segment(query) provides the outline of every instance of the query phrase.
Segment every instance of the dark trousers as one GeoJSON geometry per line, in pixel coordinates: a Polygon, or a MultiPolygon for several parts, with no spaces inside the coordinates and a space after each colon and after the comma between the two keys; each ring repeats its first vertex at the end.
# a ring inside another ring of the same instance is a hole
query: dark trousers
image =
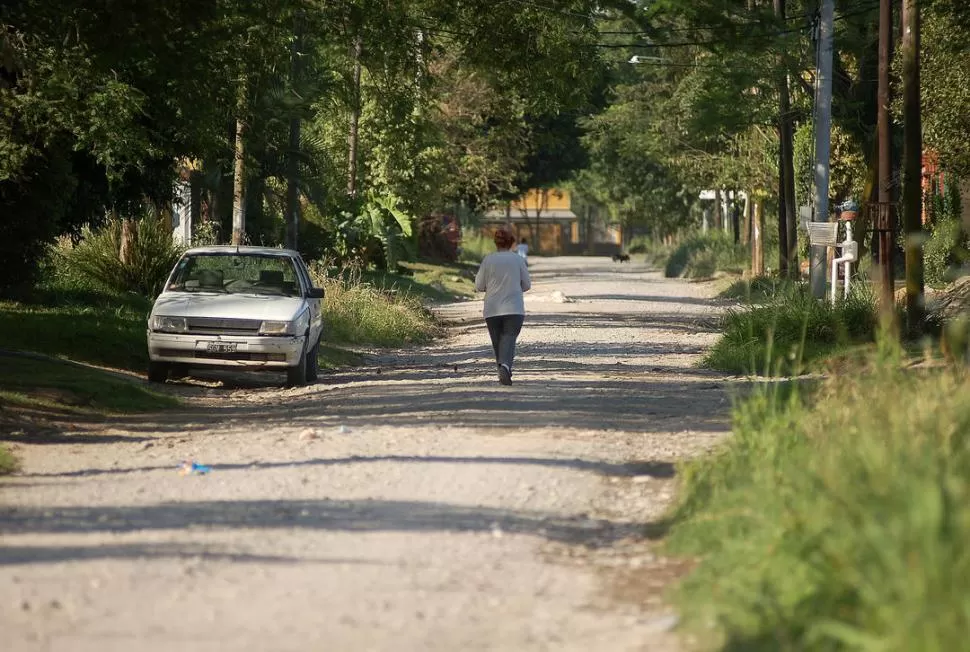
{"type": "Polygon", "coordinates": [[[515,351],[516,341],[524,322],[524,315],[503,315],[486,318],[486,324],[488,329],[497,363],[507,365],[511,371],[515,351]]]}

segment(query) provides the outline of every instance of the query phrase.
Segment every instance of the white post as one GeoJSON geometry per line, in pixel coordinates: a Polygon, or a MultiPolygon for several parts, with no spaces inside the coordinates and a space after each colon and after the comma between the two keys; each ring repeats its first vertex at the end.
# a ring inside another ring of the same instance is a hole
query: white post
{"type": "MultiPolygon", "coordinates": [[[[837,280],[837,271],[839,267],[840,260],[837,256],[833,261],[831,267],[830,300],[832,304],[836,304],[837,280]]],[[[820,248],[825,252],[826,248],[820,248]]]]}
{"type": "Polygon", "coordinates": [[[848,298],[850,293],[851,275],[852,263],[855,259],[856,255],[854,245],[854,241],[851,222],[846,222],[846,241],[848,245],[849,251],[842,250],[843,256],[847,256],[851,259],[845,262],[844,267],[844,298],[848,298]]]}

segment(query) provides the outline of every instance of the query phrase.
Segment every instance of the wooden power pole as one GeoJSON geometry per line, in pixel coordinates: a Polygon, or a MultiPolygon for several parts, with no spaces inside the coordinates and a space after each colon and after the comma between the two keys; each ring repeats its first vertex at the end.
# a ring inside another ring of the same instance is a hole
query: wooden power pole
{"type": "Polygon", "coordinates": [[[903,171],[903,216],[905,240],[906,298],[907,330],[914,332],[922,325],[924,309],[924,275],[922,209],[922,154],[920,76],[920,12],[918,0],[903,0],[902,17],[903,32],[902,41],[902,69],[904,134],[903,171]]]}
{"type": "Polygon", "coordinates": [[[878,157],[877,165],[878,203],[878,210],[869,214],[877,216],[874,225],[877,235],[880,282],[882,297],[882,309],[887,316],[893,314],[894,300],[894,280],[893,257],[894,245],[892,181],[892,150],[891,125],[889,117],[890,95],[890,76],[892,37],[892,0],[880,0],[878,59],[877,125],[878,157]]]}

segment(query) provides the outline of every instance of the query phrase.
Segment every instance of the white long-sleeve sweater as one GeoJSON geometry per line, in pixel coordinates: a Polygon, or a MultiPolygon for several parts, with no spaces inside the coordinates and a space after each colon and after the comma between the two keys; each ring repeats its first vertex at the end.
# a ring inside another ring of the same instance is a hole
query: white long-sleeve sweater
{"type": "Polygon", "coordinates": [[[500,251],[487,255],[482,262],[476,276],[476,289],[486,293],[484,303],[484,314],[486,318],[504,315],[525,315],[523,293],[531,288],[531,281],[525,260],[513,251],[500,251]]]}

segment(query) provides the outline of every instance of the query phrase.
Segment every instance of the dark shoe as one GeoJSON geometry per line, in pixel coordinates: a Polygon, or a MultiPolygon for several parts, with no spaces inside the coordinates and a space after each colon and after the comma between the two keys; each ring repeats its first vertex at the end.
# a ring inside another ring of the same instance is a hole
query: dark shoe
{"type": "Polygon", "coordinates": [[[499,380],[500,384],[505,385],[511,385],[512,381],[511,372],[508,366],[504,364],[500,364],[498,370],[499,380]]]}

